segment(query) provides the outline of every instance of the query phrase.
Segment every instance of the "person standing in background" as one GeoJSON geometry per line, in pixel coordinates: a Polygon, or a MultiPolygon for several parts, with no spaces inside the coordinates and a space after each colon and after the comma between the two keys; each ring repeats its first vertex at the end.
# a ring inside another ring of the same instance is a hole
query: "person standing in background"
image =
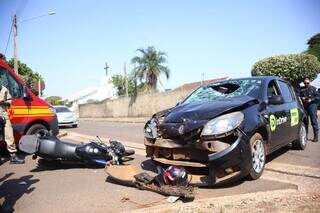
{"type": "Polygon", "coordinates": [[[305,78],[304,81],[304,87],[301,88],[300,93],[300,97],[303,103],[305,109],[307,113],[307,120],[308,118],[307,127],[308,130],[309,119],[311,121],[311,125],[313,129],[314,137],[312,141],[314,142],[318,142],[318,138],[319,128],[317,118],[318,118],[317,113],[317,107],[319,100],[319,94],[315,86],[310,85],[310,81],[309,78],[305,78]]]}

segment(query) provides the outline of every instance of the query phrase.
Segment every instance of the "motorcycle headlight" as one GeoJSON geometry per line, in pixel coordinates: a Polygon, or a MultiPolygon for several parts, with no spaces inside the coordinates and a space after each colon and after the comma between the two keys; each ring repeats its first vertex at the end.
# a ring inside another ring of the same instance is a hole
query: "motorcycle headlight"
{"type": "Polygon", "coordinates": [[[206,136],[213,135],[217,135],[229,132],[233,130],[239,126],[244,119],[244,115],[243,113],[238,111],[239,112],[235,112],[223,115],[213,119],[209,121],[208,122],[203,129],[201,135],[206,136]]]}

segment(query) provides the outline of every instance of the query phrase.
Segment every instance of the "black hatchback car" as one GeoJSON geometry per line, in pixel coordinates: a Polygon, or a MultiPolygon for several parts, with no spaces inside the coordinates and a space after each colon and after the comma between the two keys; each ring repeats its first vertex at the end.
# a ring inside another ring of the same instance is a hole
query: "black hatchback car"
{"type": "Polygon", "coordinates": [[[289,83],[277,77],[264,76],[236,79],[231,79],[200,87],[193,92],[183,101],[174,107],[155,114],[146,124],[144,129],[146,150],[147,156],[157,162],[168,165],[176,165],[190,167],[205,168],[209,185],[241,176],[248,176],[252,179],[259,179],[264,169],[267,155],[278,149],[291,143],[295,148],[303,150],[307,143],[306,116],[302,104],[289,83]]]}

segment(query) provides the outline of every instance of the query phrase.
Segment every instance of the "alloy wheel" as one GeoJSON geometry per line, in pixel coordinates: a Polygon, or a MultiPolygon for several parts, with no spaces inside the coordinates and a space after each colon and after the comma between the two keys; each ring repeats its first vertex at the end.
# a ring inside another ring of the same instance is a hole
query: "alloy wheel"
{"type": "Polygon", "coordinates": [[[304,125],[301,125],[300,132],[300,140],[302,145],[305,146],[307,142],[307,136],[306,129],[304,125]]]}
{"type": "Polygon", "coordinates": [[[264,145],[262,140],[256,140],[252,146],[252,165],[255,172],[259,174],[263,170],[265,162],[265,154],[264,145]]]}

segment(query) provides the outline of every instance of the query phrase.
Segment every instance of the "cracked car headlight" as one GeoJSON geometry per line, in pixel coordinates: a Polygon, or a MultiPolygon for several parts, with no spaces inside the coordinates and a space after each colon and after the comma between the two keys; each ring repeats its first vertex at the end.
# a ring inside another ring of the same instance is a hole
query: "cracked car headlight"
{"type": "Polygon", "coordinates": [[[238,111],[239,112],[235,112],[223,115],[215,118],[207,122],[207,123],[203,129],[201,135],[206,136],[213,135],[217,135],[229,132],[237,128],[241,123],[244,119],[244,115],[242,112],[238,111]]]}
{"type": "Polygon", "coordinates": [[[148,122],[146,126],[144,131],[145,137],[145,138],[154,139],[156,138],[157,134],[157,124],[154,119],[151,119],[150,122],[148,122]]]}

